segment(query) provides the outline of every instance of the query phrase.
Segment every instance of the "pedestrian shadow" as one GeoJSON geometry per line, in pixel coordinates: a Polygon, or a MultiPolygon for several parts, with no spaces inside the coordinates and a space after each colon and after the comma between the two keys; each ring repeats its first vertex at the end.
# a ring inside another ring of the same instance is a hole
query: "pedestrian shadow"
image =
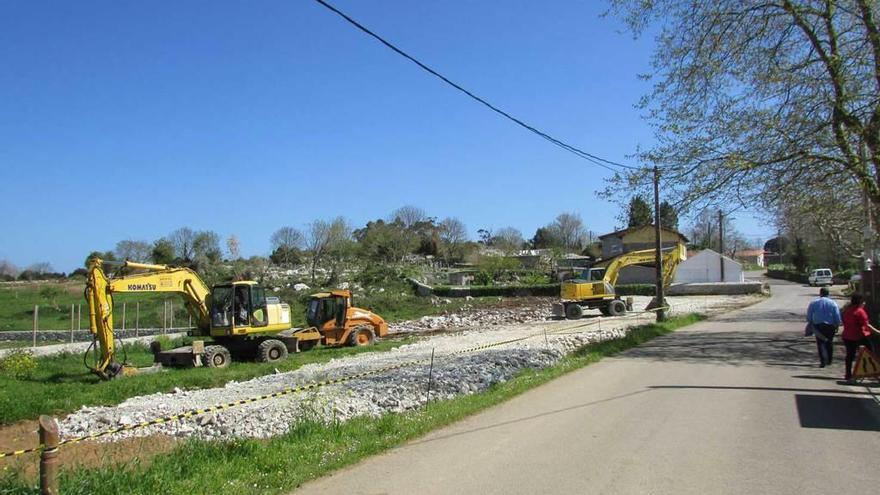
{"type": "Polygon", "coordinates": [[[876,402],[871,398],[865,398],[819,395],[795,394],[795,401],[801,426],[807,428],[870,431],[880,431],[880,424],[876,410],[876,402]]]}
{"type": "Polygon", "coordinates": [[[801,336],[799,332],[772,333],[762,332],[737,331],[732,332],[680,332],[652,340],[625,352],[620,356],[629,359],[642,359],[661,362],[679,362],[739,366],[759,364],[770,366],[803,371],[803,368],[814,366],[817,360],[815,344],[813,340],[801,336]]]}

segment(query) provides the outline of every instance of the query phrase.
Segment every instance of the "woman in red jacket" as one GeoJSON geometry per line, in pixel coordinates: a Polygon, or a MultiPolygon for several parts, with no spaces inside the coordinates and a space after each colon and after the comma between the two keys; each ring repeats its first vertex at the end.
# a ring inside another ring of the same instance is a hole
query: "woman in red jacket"
{"type": "Polygon", "coordinates": [[[859,347],[865,346],[874,353],[874,349],[870,339],[872,332],[880,334],[880,332],[869,323],[867,313],[864,308],[864,298],[859,294],[852,294],[850,303],[845,309],[842,316],[843,326],[842,339],[846,349],[845,367],[845,380],[850,381],[852,374],[852,365],[859,347]]]}

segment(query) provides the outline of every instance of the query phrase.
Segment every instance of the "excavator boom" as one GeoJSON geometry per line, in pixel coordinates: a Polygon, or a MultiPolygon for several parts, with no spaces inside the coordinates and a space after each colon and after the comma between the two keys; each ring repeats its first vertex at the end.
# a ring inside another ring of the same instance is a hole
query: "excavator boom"
{"type": "Polygon", "coordinates": [[[138,263],[128,261],[122,262],[110,262],[95,258],[89,262],[85,295],[89,309],[89,327],[98,342],[99,348],[98,358],[93,371],[103,378],[110,378],[125,371],[125,365],[115,362],[115,344],[113,330],[113,293],[150,292],[163,292],[180,294],[184,298],[186,307],[194,319],[200,334],[208,334],[210,324],[207,303],[210,291],[198,275],[190,269],[138,263]],[[107,277],[103,269],[104,265],[115,265],[124,268],[147,270],[143,272],[111,279],[107,277]]]}

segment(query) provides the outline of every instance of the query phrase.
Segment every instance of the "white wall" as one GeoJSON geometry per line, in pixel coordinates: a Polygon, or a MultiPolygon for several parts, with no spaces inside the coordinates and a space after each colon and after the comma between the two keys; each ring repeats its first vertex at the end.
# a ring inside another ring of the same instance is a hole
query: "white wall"
{"type": "MultiPolygon", "coordinates": [[[[696,283],[721,282],[721,255],[711,250],[706,249],[679,264],[675,276],[674,283],[696,283]]],[[[723,282],[744,282],[744,277],[742,267],[738,262],[723,256],[725,274],[723,282]]]]}

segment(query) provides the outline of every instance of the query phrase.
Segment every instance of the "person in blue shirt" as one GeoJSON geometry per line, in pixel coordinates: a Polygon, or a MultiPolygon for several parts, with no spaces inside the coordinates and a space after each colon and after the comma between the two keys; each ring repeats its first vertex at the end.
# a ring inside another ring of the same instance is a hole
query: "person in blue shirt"
{"type": "Polygon", "coordinates": [[[807,321],[813,325],[814,329],[814,335],[816,339],[820,362],[820,367],[832,364],[833,350],[833,340],[838,328],[842,322],[840,311],[838,306],[829,296],[828,288],[824,287],[820,289],[820,297],[810,303],[807,310],[807,321]]]}

